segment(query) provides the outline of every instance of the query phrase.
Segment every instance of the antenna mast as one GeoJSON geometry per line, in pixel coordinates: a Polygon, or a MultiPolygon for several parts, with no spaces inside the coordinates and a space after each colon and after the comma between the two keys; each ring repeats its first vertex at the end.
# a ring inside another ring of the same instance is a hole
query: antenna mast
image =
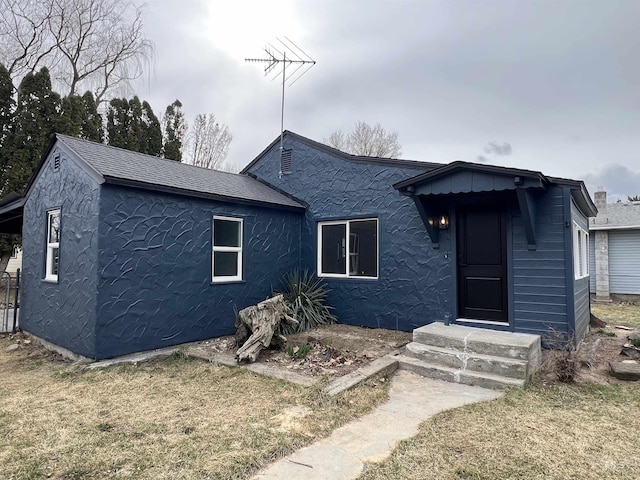
{"type": "MultiPolygon", "coordinates": [[[[265,76],[272,74],[277,65],[282,65],[282,88],[281,111],[281,124],[280,147],[281,152],[285,151],[283,145],[284,121],[285,89],[287,82],[290,87],[313,67],[317,63],[307,53],[285,36],[284,41],[279,38],[275,39],[283,46],[276,47],[268,43],[264,50],[267,55],[267,58],[245,58],[245,61],[251,63],[261,63],[265,64],[264,71],[265,76]],[[292,66],[294,70],[287,73],[287,66],[292,66]]],[[[272,80],[278,77],[280,72],[278,70],[272,78],[272,80]]]]}

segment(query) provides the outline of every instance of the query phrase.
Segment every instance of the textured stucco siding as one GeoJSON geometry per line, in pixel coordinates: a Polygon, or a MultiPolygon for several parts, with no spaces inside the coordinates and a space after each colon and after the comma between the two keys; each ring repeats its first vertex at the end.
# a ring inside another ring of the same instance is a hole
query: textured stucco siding
{"type": "Polygon", "coordinates": [[[566,274],[565,255],[571,255],[571,252],[565,252],[564,233],[565,228],[564,209],[564,195],[561,187],[551,187],[541,194],[535,195],[535,222],[536,250],[529,250],[520,209],[515,205],[512,211],[512,234],[513,310],[513,329],[518,332],[545,335],[551,328],[560,333],[564,333],[568,331],[566,274]]]}
{"type": "Polygon", "coordinates": [[[99,248],[99,288],[96,357],[103,358],[234,333],[235,311],[264,300],[279,283],[285,273],[299,266],[301,213],[204,200],[108,185],[103,188],[100,211],[99,248]],[[211,283],[212,225],[214,215],[243,218],[243,281],[234,283],[211,283]]]}
{"type": "Polygon", "coordinates": [[[97,283],[98,213],[100,185],[92,179],[71,159],[61,153],[59,171],[53,171],[53,151],[44,165],[26,202],[24,210],[22,292],[20,327],[44,339],[85,356],[93,357],[95,352],[95,332],[97,283]],[[61,215],[58,283],[44,282],[47,228],[47,211],[60,207],[61,215]]]}
{"type": "Polygon", "coordinates": [[[377,280],[324,278],[331,291],[327,300],[334,308],[339,321],[343,323],[406,330],[410,330],[425,324],[444,319],[445,313],[453,314],[455,307],[452,260],[450,254],[450,231],[443,232],[439,250],[433,249],[425,228],[411,199],[400,195],[392,186],[396,182],[421,173],[420,169],[391,167],[350,161],[285,136],[285,148],[292,148],[292,173],[279,178],[280,160],[278,147],[274,147],[258,162],[251,167],[250,173],[309,203],[302,228],[302,265],[311,271],[317,272],[317,225],[318,221],[370,217],[379,218],[379,276],[377,280]]]}
{"type": "MultiPolygon", "coordinates": [[[[569,272],[574,283],[574,295],[572,304],[568,307],[574,309],[575,327],[574,335],[577,341],[580,341],[586,334],[588,330],[590,319],[589,277],[576,280],[573,272],[569,272]]],[[[573,202],[571,204],[571,212],[572,224],[575,222],[588,233],[589,229],[588,218],[583,215],[573,202]]],[[[573,251],[571,255],[573,259],[573,251]]]]}

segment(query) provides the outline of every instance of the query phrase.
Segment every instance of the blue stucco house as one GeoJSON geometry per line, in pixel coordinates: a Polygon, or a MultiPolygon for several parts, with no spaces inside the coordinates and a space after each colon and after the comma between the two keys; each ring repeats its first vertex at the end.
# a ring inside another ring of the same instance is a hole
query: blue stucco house
{"type": "MultiPolygon", "coordinates": [[[[550,328],[582,338],[589,324],[588,219],[597,213],[582,182],[545,176],[539,172],[461,162],[445,164],[353,156],[287,131],[272,143],[239,174],[207,170],[57,134],[48,147],[19,207],[23,209],[23,282],[21,327],[32,334],[82,355],[99,359],[233,333],[236,311],[266,298],[288,270],[307,269],[322,277],[331,290],[328,299],[341,323],[411,331],[434,320],[507,331],[543,334],[550,328]]],[[[12,213],[0,204],[0,222],[12,213]]]]}

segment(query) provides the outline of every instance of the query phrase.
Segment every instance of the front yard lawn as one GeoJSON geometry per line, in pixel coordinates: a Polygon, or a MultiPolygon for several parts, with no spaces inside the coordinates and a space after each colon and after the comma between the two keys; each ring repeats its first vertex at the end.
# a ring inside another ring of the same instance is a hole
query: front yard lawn
{"type": "Polygon", "coordinates": [[[401,443],[388,459],[381,464],[371,466],[358,480],[425,480],[429,479],[446,480],[554,479],[597,480],[609,479],[630,480],[640,479],[640,387],[636,385],[595,385],[563,386],[535,386],[522,390],[513,390],[501,399],[469,406],[445,412],[423,423],[417,436],[401,443]]]}
{"type": "Polygon", "coordinates": [[[591,309],[592,313],[605,322],[613,326],[618,325],[622,325],[636,329],[640,329],[640,306],[632,303],[623,302],[601,303],[591,302],[591,309]]]}
{"type": "Polygon", "coordinates": [[[96,371],[69,371],[69,366],[38,347],[26,344],[13,353],[4,350],[14,342],[5,337],[0,343],[0,478],[5,479],[225,479],[244,478],[279,457],[328,434],[333,429],[361,415],[386,398],[386,388],[370,383],[335,398],[324,397],[319,388],[307,388],[250,373],[244,370],[222,367],[177,355],[167,360],[137,365],[118,366],[96,371]]]}

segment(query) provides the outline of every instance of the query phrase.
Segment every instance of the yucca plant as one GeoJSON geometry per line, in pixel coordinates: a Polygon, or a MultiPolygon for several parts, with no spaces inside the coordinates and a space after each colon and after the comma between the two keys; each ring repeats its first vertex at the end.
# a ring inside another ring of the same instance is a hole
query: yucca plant
{"type": "Polygon", "coordinates": [[[302,274],[297,270],[285,274],[284,281],[283,294],[288,306],[299,323],[297,327],[283,327],[282,333],[286,334],[303,332],[318,326],[331,324],[337,322],[336,318],[331,312],[332,307],[325,304],[326,298],[329,291],[322,280],[305,270],[302,274]]]}

